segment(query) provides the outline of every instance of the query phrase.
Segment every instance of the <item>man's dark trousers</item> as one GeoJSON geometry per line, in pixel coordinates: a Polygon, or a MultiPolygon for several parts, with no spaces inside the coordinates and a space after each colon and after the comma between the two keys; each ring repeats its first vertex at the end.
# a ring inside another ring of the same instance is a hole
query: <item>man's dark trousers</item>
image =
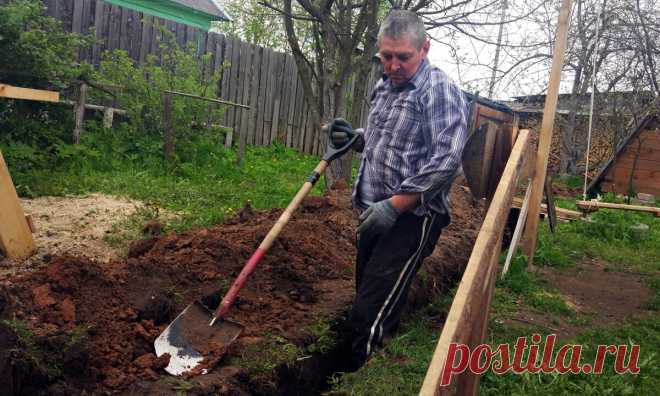
{"type": "Polygon", "coordinates": [[[383,337],[396,331],[412,280],[417,272],[424,258],[431,254],[440,236],[442,229],[449,224],[449,215],[433,213],[422,216],[417,216],[410,213],[403,213],[397,220],[395,224],[388,232],[377,238],[368,239],[358,235],[356,269],[356,298],[351,312],[350,323],[352,333],[352,349],[351,364],[355,370],[363,364],[376,347],[381,345],[383,337]]]}

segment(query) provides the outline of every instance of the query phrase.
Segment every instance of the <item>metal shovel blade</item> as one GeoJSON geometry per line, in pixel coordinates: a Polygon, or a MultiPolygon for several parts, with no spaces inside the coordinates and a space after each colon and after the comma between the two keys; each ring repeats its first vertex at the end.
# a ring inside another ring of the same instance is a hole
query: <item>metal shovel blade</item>
{"type": "MultiPolygon", "coordinates": [[[[209,326],[213,314],[202,303],[194,302],[185,308],[159,336],[154,343],[156,355],[160,357],[167,352],[170,356],[169,365],[164,369],[170,374],[178,376],[193,369],[199,365],[210,351],[217,351],[227,347],[238,338],[245,327],[237,323],[224,320],[217,321],[213,326],[209,326]]],[[[202,368],[201,374],[206,374],[207,370],[202,368]]]]}

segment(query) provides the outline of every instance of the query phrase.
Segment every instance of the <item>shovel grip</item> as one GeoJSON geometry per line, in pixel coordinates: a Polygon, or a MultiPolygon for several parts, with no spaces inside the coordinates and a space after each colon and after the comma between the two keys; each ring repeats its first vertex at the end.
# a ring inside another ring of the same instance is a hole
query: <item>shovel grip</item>
{"type": "Polygon", "coordinates": [[[242,288],[251,274],[254,270],[259,262],[263,257],[265,255],[266,251],[258,247],[247,262],[218,307],[214,313],[214,318],[218,319],[225,316],[236,299],[238,293],[242,288]]]}

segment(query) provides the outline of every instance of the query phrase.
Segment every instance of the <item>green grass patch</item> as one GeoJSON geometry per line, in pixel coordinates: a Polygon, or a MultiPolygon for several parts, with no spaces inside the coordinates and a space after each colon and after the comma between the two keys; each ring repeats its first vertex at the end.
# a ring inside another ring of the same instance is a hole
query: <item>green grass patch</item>
{"type": "Polygon", "coordinates": [[[647,273],[651,272],[660,271],[660,218],[656,218],[649,214],[618,210],[601,209],[591,215],[588,221],[575,221],[559,224],[555,233],[551,233],[548,228],[543,226],[539,227],[539,233],[538,244],[534,260],[538,264],[561,267],[570,266],[586,257],[600,258],[614,265],[636,268],[647,273]],[[641,232],[636,228],[640,226],[646,230],[641,232]]]}
{"type": "MultiPolygon", "coordinates": [[[[47,169],[38,167],[26,169],[14,165],[9,160],[22,158],[14,152],[15,146],[3,147],[10,169],[19,169],[13,175],[15,184],[20,195],[30,197],[48,195],[73,195],[97,192],[123,196],[147,202],[177,215],[166,222],[166,230],[182,231],[197,226],[204,227],[219,223],[236,212],[248,202],[256,209],[286,206],[304,182],[319,161],[318,157],[302,154],[278,144],[267,147],[248,147],[242,165],[236,165],[236,151],[225,148],[208,136],[201,136],[183,145],[176,161],[169,163],[162,159],[159,149],[152,147],[156,143],[149,140],[127,143],[122,140],[116,142],[103,131],[96,131],[94,135],[86,137],[84,144],[67,150],[75,152],[59,165],[47,169]]],[[[125,241],[136,237],[136,224],[153,216],[148,213],[138,213],[130,218],[119,221],[116,227],[126,231],[113,233],[109,242],[121,245],[125,241]]],[[[310,195],[322,194],[324,180],[320,180],[310,195]]]]}

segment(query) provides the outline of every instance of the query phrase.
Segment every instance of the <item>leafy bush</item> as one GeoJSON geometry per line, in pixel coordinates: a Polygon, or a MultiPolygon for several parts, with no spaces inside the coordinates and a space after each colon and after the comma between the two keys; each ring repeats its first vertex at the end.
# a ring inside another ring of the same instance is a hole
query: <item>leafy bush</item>
{"type": "MultiPolygon", "coordinates": [[[[197,55],[197,50],[191,43],[183,49],[179,47],[173,34],[163,26],[156,25],[162,34],[160,49],[161,59],[151,54],[142,65],[136,65],[124,50],[116,50],[105,53],[95,80],[117,87],[115,99],[120,107],[128,111],[128,122],[132,130],[124,130],[122,136],[131,141],[136,140],[142,145],[141,149],[147,148],[149,152],[143,154],[157,154],[151,150],[157,148],[145,142],[145,138],[157,141],[161,146],[164,127],[163,95],[166,90],[183,92],[204,97],[214,97],[220,76],[220,68],[212,72],[210,66],[211,54],[197,55]]],[[[201,135],[208,137],[212,136],[203,126],[209,121],[217,123],[224,110],[224,106],[220,106],[201,100],[174,95],[172,103],[172,122],[175,135],[180,142],[199,139],[201,135]]],[[[182,161],[193,159],[197,151],[188,149],[191,145],[177,147],[177,154],[182,161]]],[[[98,97],[100,91],[94,91],[98,97]]]]}

